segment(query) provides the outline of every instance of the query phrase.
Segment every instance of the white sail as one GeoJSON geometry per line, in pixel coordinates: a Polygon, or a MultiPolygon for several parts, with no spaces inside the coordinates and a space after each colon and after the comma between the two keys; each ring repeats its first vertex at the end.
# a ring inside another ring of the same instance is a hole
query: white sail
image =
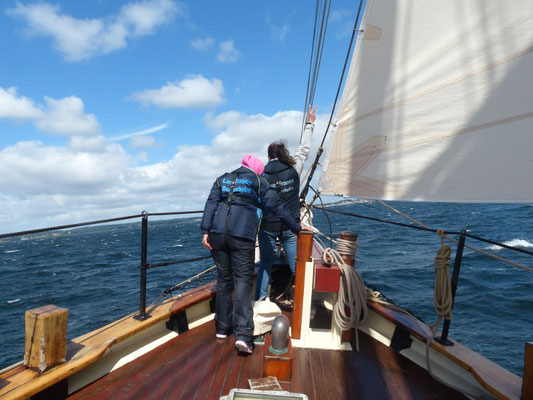
{"type": "Polygon", "coordinates": [[[353,197],[406,200],[477,202],[532,202],[533,195],[533,0],[369,0],[366,9],[336,121],[337,129],[331,141],[320,184],[322,193],[353,197]]]}

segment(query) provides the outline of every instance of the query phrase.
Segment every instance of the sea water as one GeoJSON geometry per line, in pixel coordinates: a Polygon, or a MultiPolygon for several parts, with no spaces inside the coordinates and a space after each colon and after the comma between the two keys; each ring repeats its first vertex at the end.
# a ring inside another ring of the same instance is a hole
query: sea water
{"type": "MultiPolygon", "coordinates": [[[[24,314],[27,310],[51,304],[69,309],[67,338],[72,339],[138,310],[139,300],[141,225],[140,221],[117,225],[103,225],[9,238],[0,240],[0,369],[22,360],[24,349],[24,314]]],[[[465,248],[449,336],[520,376],[523,372],[524,343],[533,340],[533,273],[490,258],[465,248]]],[[[441,240],[433,233],[347,216],[340,215],[314,210],[314,223],[326,236],[335,236],[342,231],[357,232],[359,245],[356,267],[367,284],[379,290],[395,303],[407,309],[428,324],[437,321],[433,305],[434,259],[441,240]]],[[[466,229],[469,233],[533,252],[533,207],[529,205],[496,205],[392,202],[392,206],[429,227],[455,231],[466,229]]],[[[194,258],[209,254],[201,244],[200,221],[199,217],[165,220],[150,218],[148,233],[148,262],[152,264],[194,258]]],[[[210,267],[213,262],[209,259],[148,270],[147,303],[153,302],[166,289],[210,267]]],[[[374,201],[361,203],[330,206],[334,210],[397,222],[412,223],[374,201]]],[[[533,256],[514,252],[494,245],[467,239],[466,244],[530,267],[533,267],[533,256]]],[[[182,290],[188,290],[216,279],[216,272],[212,271],[182,290]]],[[[452,244],[452,269],[456,245],[452,244]]]]}

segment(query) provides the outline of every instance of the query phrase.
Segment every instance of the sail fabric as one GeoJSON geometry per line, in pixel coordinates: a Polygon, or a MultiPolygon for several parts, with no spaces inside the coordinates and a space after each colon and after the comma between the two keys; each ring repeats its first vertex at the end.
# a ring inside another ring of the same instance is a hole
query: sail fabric
{"type": "Polygon", "coordinates": [[[330,143],[319,186],[323,194],[391,200],[466,202],[532,202],[533,196],[533,0],[502,1],[498,0],[368,0],[336,120],[336,129],[330,143]]]}

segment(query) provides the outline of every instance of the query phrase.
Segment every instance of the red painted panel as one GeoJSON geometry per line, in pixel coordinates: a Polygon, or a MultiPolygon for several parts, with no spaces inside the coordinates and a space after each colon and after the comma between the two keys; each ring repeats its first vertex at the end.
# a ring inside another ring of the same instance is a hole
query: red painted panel
{"type": "Polygon", "coordinates": [[[335,264],[328,265],[318,260],[315,264],[315,269],[314,290],[320,292],[339,292],[340,272],[339,267],[335,264]]]}

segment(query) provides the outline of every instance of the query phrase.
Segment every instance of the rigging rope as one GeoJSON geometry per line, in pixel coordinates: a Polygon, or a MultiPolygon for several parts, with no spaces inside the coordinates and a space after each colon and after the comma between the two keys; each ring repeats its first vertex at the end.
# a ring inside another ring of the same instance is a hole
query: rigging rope
{"type": "MultiPolygon", "coordinates": [[[[216,268],[216,265],[214,265],[209,268],[186,280],[179,283],[168,289],[165,289],[162,293],[160,297],[161,298],[171,293],[181,287],[189,283],[193,280],[200,278],[203,275],[216,268]]],[[[152,304],[156,302],[154,300],[154,302],[152,304]]]]}
{"type": "Polygon", "coordinates": [[[309,189],[310,184],[319,161],[321,155],[323,151],[323,147],[330,127],[331,126],[337,103],[340,93],[344,79],[344,77],[350,56],[355,36],[359,22],[362,6],[363,1],[361,0],[359,4],[359,9],[355,21],[346,57],[340,79],[335,98],[329,120],[321,143],[316,156],[315,160],[312,165],[307,182],[302,191],[299,197],[304,201],[306,197],[309,189]]]}
{"type": "MultiPolygon", "coordinates": [[[[326,208],[324,206],[320,207],[312,205],[312,208],[324,210],[327,214],[329,212],[344,215],[351,216],[374,221],[415,229],[436,232],[436,230],[428,227],[418,222],[415,222],[421,226],[412,225],[365,216],[326,208]]],[[[468,233],[464,233],[465,236],[481,241],[499,246],[507,249],[526,254],[533,255],[533,252],[523,249],[511,246],[491,240],[483,238],[468,233]]],[[[533,268],[519,264],[495,255],[488,253],[476,248],[464,245],[468,248],[490,257],[507,263],[529,271],[533,272],[533,268]]],[[[460,232],[448,232],[448,234],[463,234],[460,232]]],[[[448,237],[446,238],[449,240],[455,241],[448,237]]],[[[400,211],[395,210],[400,214],[400,211]]],[[[386,206],[392,209],[392,207],[386,206]]]]}
{"type": "Polygon", "coordinates": [[[300,142],[301,142],[307,119],[308,111],[308,106],[313,104],[316,90],[325,40],[331,4],[331,0],[325,0],[321,18],[319,35],[317,41],[317,25],[320,6],[320,1],[316,0],[315,17],[309,67],[308,78],[302,123],[301,129],[300,142]]]}
{"type": "MultiPolygon", "coordinates": [[[[484,255],[492,258],[509,264],[519,268],[527,270],[533,273],[533,268],[523,265],[496,255],[490,253],[480,249],[465,244],[464,246],[469,249],[484,255]]],[[[401,212],[393,207],[384,202],[380,200],[375,200],[380,204],[388,208],[392,211],[414,223],[424,228],[431,230],[432,229],[418,221],[401,212]]],[[[516,249],[509,246],[491,241],[486,240],[469,234],[468,236],[476,239],[485,241],[506,248],[514,250],[520,251],[520,249],[516,249]]],[[[455,243],[458,243],[458,241],[445,235],[445,239],[446,239],[455,243]]],[[[528,252],[524,253],[532,254],[528,252]]]]}
{"type": "Polygon", "coordinates": [[[337,250],[330,248],[322,249],[322,260],[326,263],[335,263],[340,268],[341,276],[338,295],[333,310],[334,321],[341,330],[348,330],[355,327],[356,343],[356,348],[359,352],[358,326],[365,321],[368,314],[367,301],[367,294],[368,290],[365,285],[363,280],[354,267],[347,265],[344,261],[341,255],[354,257],[358,247],[358,243],[342,239],[337,239],[337,250]]]}

